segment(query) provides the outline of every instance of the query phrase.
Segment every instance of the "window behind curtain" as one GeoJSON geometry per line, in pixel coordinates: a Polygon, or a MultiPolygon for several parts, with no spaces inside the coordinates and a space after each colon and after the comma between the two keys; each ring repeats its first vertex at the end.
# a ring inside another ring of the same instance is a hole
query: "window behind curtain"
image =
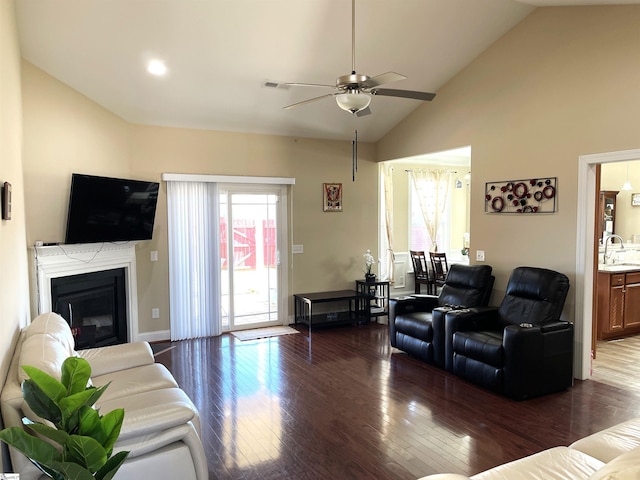
{"type": "MultiPolygon", "coordinates": [[[[409,182],[409,249],[428,252],[431,248],[433,241],[430,237],[425,224],[413,182],[409,182]]],[[[451,189],[449,189],[447,196],[445,210],[445,214],[440,217],[440,221],[438,227],[438,238],[434,239],[440,252],[450,252],[450,239],[451,189]]]]}

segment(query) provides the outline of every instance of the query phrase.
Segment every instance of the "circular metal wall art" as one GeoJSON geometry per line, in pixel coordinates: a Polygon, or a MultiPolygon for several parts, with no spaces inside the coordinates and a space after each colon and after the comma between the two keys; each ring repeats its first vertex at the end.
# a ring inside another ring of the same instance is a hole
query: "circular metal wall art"
{"type": "Polygon", "coordinates": [[[542,179],[514,180],[495,182],[487,182],[485,189],[485,212],[490,213],[552,213],[556,211],[557,186],[557,177],[548,177],[542,179]]]}

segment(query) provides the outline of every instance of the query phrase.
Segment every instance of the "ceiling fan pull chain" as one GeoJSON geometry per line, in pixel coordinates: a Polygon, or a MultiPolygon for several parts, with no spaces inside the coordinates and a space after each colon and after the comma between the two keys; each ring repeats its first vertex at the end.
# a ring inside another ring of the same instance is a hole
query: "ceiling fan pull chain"
{"type": "Polygon", "coordinates": [[[353,132],[354,132],[352,140],[352,182],[355,182],[355,178],[357,171],[357,146],[358,148],[357,141],[357,117],[354,113],[353,118],[353,132]]]}
{"type": "Polygon", "coordinates": [[[354,138],[352,141],[352,181],[355,181],[355,174],[357,171],[357,165],[358,159],[357,161],[358,153],[358,145],[357,130],[354,130],[354,138]]]}
{"type": "Polygon", "coordinates": [[[352,75],[356,75],[355,60],[355,0],[352,0],[352,75]]]}
{"type": "Polygon", "coordinates": [[[354,130],[355,138],[355,170],[357,173],[358,167],[358,134],[357,130],[354,130]]]}

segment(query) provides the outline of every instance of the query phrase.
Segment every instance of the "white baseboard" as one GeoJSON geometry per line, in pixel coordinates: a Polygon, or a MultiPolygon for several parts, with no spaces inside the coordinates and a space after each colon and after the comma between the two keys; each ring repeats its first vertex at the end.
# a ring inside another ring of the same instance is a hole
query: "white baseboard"
{"type": "Polygon", "coordinates": [[[154,342],[165,341],[169,341],[171,337],[170,330],[160,330],[162,331],[146,332],[142,332],[138,334],[138,340],[141,341],[154,342]]]}

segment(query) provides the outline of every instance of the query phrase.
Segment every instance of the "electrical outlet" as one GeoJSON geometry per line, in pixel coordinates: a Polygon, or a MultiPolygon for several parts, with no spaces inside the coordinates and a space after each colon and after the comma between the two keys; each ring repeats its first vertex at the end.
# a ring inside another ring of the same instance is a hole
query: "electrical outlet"
{"type": "Polygon", "coordinates": [[[157,319],[160,318],[160,312],[159,308],[152,308],[152,317],[153,319],[157,319]]]}
{"type": "Polygon", "coordinates": [[[476,255],[476,261],[483,262],[485,261],[485,251],[483,250],[477,250],[476,255]]]}
{"type": "Polygon", "coordinates": [[[150,254],[150,261],[153,262],[157,262],[158,260],[158,251],[151,251],[150,254]]]}
{"type": "Polygon", "coordinates": [[[303,252],[303,245],[292,245],[292,253],[295,254],[302,254],[303,252]]]}

